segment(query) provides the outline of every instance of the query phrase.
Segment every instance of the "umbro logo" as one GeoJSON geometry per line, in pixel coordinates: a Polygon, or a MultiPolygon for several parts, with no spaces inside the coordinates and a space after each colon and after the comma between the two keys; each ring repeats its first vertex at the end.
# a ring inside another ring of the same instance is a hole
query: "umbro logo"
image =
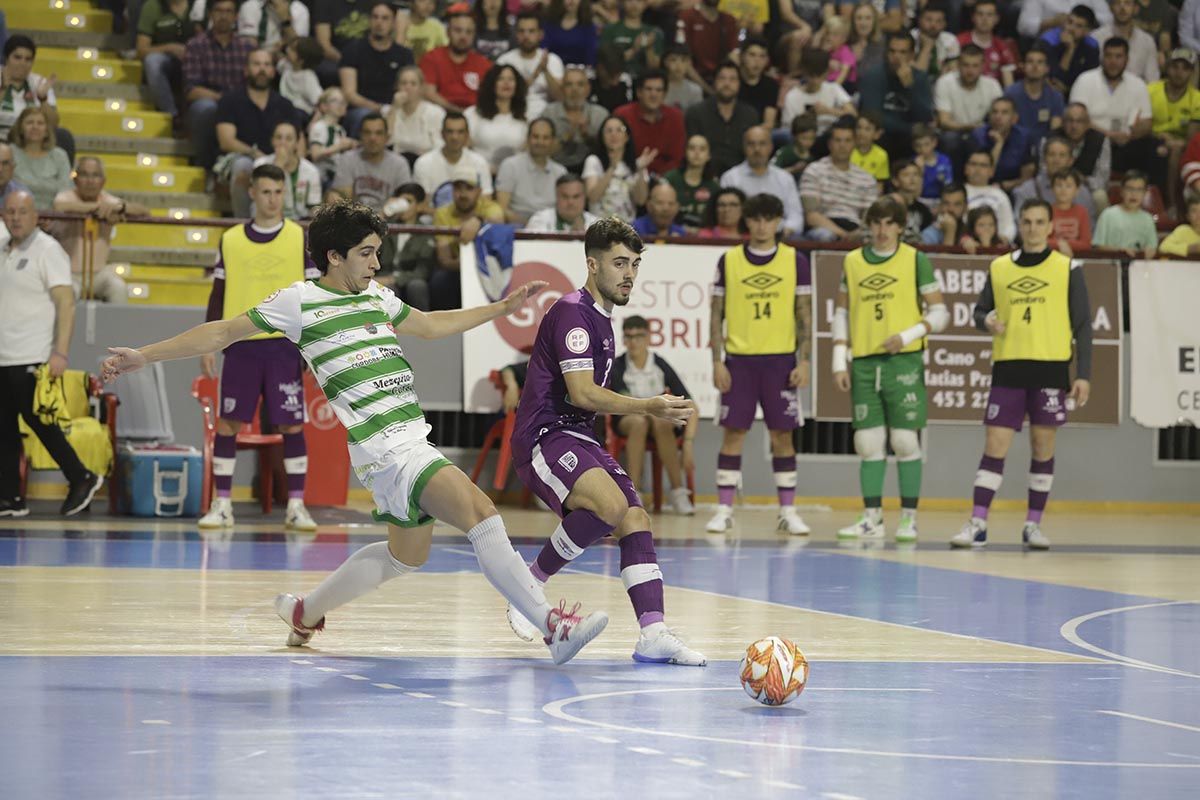
{"type": "Polygon", "coordinates": [[[758,291],[763,291],[782,281],[782,278],[776,275],[764,273],[756,273],[740,281],[744,284],[758,291]]]}
{"type": "Polygon", "coordinates": [[[1030,295],[1039,291],[1048,286],[1048,283],[1032,276],[1024,276],[1008,284],[1007,288],[1012,291],[1025,295],[1030,295]]]}
{"type": "Polygon", "coordinates": [[[874,292],[877,292],[897,282],[897,278],[889,275],[877,272],[870,275],[859,282],[859,286],[874,292]]]}

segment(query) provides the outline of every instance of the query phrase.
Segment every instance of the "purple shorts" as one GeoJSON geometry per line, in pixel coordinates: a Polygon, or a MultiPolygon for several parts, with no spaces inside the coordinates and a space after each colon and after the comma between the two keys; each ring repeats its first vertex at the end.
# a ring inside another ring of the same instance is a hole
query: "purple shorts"
{"type": "Polygon", "coordinates": [[[1027,414],[1031,426],[1059,427],[1067,422],[1066,400],[1068,394],[1065,390],[1050,388],[1026,388],[994,386],[990,390],[984,424],[1021,431],[1027,414]]]}
{"type": "Polygon", "coordinates": [[[722,427],[736,429],[749,429],[754,421],[757,406],[762,406],[765,423],[770,430],[792,430],[803,425],[797,390],[789,385],[789,375],[796,365],[795,356],[791,354],[745,356],[727,355],[725,363],[731,375],[732,386],[730,391],[721,395],[719,423],[722,427]]]}
{"type": "Polygon", "coordinates": [[[306,418],[302,371],[303,363],[298,348],[287,339],[278,339],[238,342],[225,349],[220,384],[220,406],[217,413],[220,418],[247,423],[252,422],[260,397],[263,401],[267,420],[274,425],[291,425],[304,423],[306,418]]]}
{"type": "Polygon", "coordinates": [[[567,513],[563,505],[579,477],[591,468],[599,468],[608,473],[625,496],[630,507],[642,507],[641,499],[625,471],[600,444],[582,435],[564,431],[552,431],[541,437],[529,454],[514,451],[514,464],[521,481],[560,517],[567,513]]]}

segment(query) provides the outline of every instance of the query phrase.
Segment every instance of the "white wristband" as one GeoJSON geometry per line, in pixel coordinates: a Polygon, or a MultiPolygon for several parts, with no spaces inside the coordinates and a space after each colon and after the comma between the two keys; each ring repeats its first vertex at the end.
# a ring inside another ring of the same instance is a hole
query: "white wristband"
{"type": "Polygon", "coordinates": [[[907,346],[920,339],[926,336],[927,332],[924,322],[921,322],[903,331],[899,335],[903,346],[907,346]]]}
{"type": "Polygon", "coordinates": [[[833,346],[832,359],[832,371],[835,373],[848,371],[848,347],[844,344],[836,344],[833,346]]]}

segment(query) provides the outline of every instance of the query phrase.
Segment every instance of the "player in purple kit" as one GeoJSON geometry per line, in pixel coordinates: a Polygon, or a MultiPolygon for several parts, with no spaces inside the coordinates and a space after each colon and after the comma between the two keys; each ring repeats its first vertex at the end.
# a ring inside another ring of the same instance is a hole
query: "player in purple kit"
{"type": "MultiPolygon", "coordinates": [[[[284,464],[289,491],[284,526],[298,531],[315,531],[317,526],[302,502],[308,465],[303,427],[305,419],[302,360],[297,348],[280,335],[259,332],[249,340],[232,344],[224,350],[213,460],[214,495],[209,511],[197,522],[201,529],[233,528],[231,492],[236,456],[236,438],[242,426],[253,421],[261,398],[266,417],[282,433],[284,464]]],[[[280,167],[266,163],[253,169],[249,193],[256,213],[250,222],[226,230],[221,237],[206,321],[234,319],[272,293],[300,280],[320,278],[320,273],[306,254],[305,231],[283,215],[285,176],[280,167]]],[[[215,354],[206,354],[201,361],[202,372],[209,377],[216,377],[215,354]]]]}
{"type": "MultiPolygon", "coordinates": [[[[584,235],[588,277],[585,287],[560,298],[547,313],[539,328],[518,409],[512,444],[514,464],[523,482],[563,520],[529,569],[543,583],[609,533],[619,541],[622,578],[642,629],[632,657],[643,662],[704,666],[707,658],[685,645],[665,624],[662,573],[657,563],[649,518],[629,477],[593,435],[596,414],[644,414],[674,422],[684,422],[693,412],[692,400],[667,394],[643,400],[618,394],[607,389],[615,354],[611,308],[627,304],[640,265],[643,242],[628,224],[614,217],[594,222],[584,235]]],[[[510,604],[508,618],[517,636],[532,641],[538,633],[510,604]]]]}

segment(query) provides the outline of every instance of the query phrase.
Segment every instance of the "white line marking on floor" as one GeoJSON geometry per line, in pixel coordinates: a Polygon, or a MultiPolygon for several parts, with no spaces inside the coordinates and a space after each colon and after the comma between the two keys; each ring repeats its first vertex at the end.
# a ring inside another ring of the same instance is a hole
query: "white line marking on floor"
{"type": "Polygon", "coordinates": [[[750,778],[751,774],[735,770],[725,769],[720,769],[715,771],[716,773],[725,777],[739,779],[750,778]]]}
{"type": "Polygon", "coordinates": [[[258,757],[267,753],[267,750],[258,750],[242,756],[231,759],[224,763],[233,763],[247,760],[258,757]]]}
{"type": "Polygon", "coordinates": [[[420,699],[431,699],[436,696],[420,692],[405,692],[406,695],[412,697],[420,699]]]}
{"type": "Polygon", "coordinates": [[[1167,752],[1166,755],[1174,757],[1185,758],[1189,759],[1200,760],[1200,756],[1195,755],[1178,753],[1172,752],[1167,752]]]}
{"type": "Polygon", "coordinates": [[[312,665],[313,662],[309,660],[297,659],[292,659],[291,663],[299,665],[312,665]]]}
{"type": "Polygon", "coordinates": [[[827,800],[863,800],[859,796],[835,792],[826,792],[821,794],[821,797],[827,800]]]}
{"type": "Polygon", "coordinates": [[[352,680],[359,681],[368,681],[369,679],[367,677],[355,674],[343,674],[342,677],[352,680]]]}
{"type": "Polygon", "coordinates": [[[314,668],[319,671],[337,673],[341,671],[336,668],[320,666],[314,668]]]}
{"type": "Polygon", "coordinates": [[[524,717],[510,716],[509,720],[516,722],[527,724],[544,724],[542,720],[524,717]]]}
{"type": "Polygon", "coordinates": [[[1200,733],[1200,727],[1193,726],[1129,713],[1112,710],[1097,710],[1097,713],[1111,716],[1115,716],[1188,731],[1193,732],[1200,733]]]}
{"type": "Polygon", "coordinates": [[[1171,601],[1157,603],[1143,604],[1103,610],[1079,616],[1065,622],[1060,628],[1060,635],[1069,642],[1080,648],[1097,654],[1114,661],[1135,667],[1185,677],[1200,678],[1200,675],[1155,664],[1110,651],[1086,641],[1076,632],[1081,625],[1096,618],[1130,611],[1179,605],[1195,604],[1190,601],[1171,601]]]}
{"type": "Polygon", "coordinates": [[[603,736],[592,736],[587,738],[589,738],[593,741],[604,744],[618,744],[621,742],[619,740],[614,738],[603,736]]]}
{"type": "Polygon", "coordinates": [[[372,686],[382,689],[393,690],[399,690],[403,688],[389,683],[372,683],[372,686]]]}
{"type": "Polygon", "coordinates": [[[764,785],[776,788],[796,790],[802,790],[806,787],[802,785],[794,784],[786,781],[778,780],[771,780],[770,779],[762,781],[764,785]]]}
{"type": "Polygon", "coordinates": [[[167,720],[155,719],[148,719],[144,720],[141,720],[142,724],[147,725],[168,725],[172,724],[167,720]]]}
{"type": "Polygon", "coordinates": [[[684,757],[671,758],[672,762],[683,766],[698,767],[706,766],[706,762],[700,760],[684,757]]]}
{"type": "Polygon", "coordinates": [[[161,751],[155,749],[151,749],[147,750],[140,750],[128,751],[128,755],[136,755],[155,754],[161,751]]]}
{"type": "Polygon", "coordinates": [[[627,750],[640,754],[651,755],[663,755],[662,751],[651,748],[638,746],[628,747],[627,750]]]}
{"type": "Polygon", "coordinates": [[[504,713],[493,709],[485,708],[477,708],[473,707],[468,709],[476,713],[487,715],[501,715],[504,713]]]}
{"type": "Polygon", "coordinates": [[[445,700],[440,700],[439,704],[455,708],[466,708],[467,704],[462,702],[445,700]]]}

